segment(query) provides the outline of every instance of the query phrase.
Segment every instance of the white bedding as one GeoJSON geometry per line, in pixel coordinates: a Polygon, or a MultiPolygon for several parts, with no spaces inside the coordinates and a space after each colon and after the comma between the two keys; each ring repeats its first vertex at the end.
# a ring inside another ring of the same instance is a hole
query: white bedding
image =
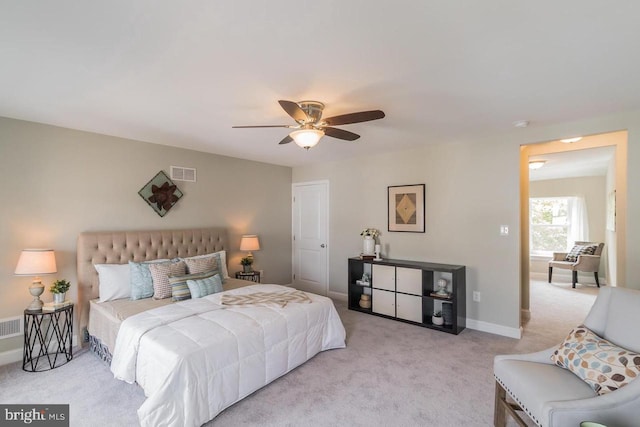
{"type": "Polygon", "coordinates": [[[212,419],[224,409],[305,362],[321,351],[345,347],[345,330],[331,299],[313,294],[307,294],[313,302],[309,304],[290,303],[285,307],[226,307],[219,304],[223,293],[242,294],[257,292],[280,292],[292,289],[277,285],[255,285],[208,296],[200,299],[183,301],[135,315],[123,321],[117,338],[111,368],[115,377],[131,383],[136,382],[144,389],[147,399],[137,411],[141,426],[199,426],[212,419]]]}

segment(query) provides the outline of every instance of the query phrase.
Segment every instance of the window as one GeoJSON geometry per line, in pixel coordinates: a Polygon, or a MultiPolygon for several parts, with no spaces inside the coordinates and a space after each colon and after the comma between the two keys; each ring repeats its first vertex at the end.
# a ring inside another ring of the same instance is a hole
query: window
{"type": "Polygon", "coordinates": [[[550,197],[546,198],[530,198],[530,255],[551,256],[552,252],[562,252],[570,250],[576,240],[588,240],[587,215],[584,199],[580,197],[550,197]]]}

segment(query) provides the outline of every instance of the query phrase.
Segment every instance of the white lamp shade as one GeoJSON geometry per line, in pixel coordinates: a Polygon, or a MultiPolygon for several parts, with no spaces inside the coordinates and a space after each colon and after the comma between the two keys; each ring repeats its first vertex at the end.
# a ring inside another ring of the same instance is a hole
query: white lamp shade
{"type": "Polygon", "coordinates": [[[54,250],[50,249],[26,249],[21,252],[14,274],[17,275],[22,275],[33,276],[47,274],[52,274],[57,272],[55,256],[54,250]]]}
{"type": "Polygon", "coordinates": [[[243,235],[241,241],[240,246],[240,250],[243,251],[255,251],[260,250],[260,246],[258,236],[256,235],[243,235]]]}
{"type": "Polygon", "coordinates": [[[317,145],[320,139],[324,136],[324,132],[320,130],[314,129],[302,129],[290,133],[290,136],[294,141],[297,145],[303,148],[308,149],[317,145]]]}

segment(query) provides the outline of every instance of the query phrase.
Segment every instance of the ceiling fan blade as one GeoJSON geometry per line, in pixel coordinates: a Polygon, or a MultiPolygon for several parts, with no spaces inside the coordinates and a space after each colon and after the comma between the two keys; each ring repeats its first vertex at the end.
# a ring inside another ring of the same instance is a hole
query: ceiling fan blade
{"type": "Polygon", "coordinates": [[[290,128],[293,126],[287,125],[248,125],[244,126],[232,126],[232,128],[290,128]]]}
{"type": "Polygon", "coordinates": [[[385,117],[385,113],[380,110],[374,110],[370,111],[366,111],[347,114],[331,117],[322,120],[329,126],[342,125],[363,122],[374,120],[381,119],[385,117]]]}
{"type": "Polygon", "coordinates": [[[286,137],[282,139],[279,143],[280,145],[285,144],[287,144],[293,141],[293,140],[288,134],[286,137]]]}
{"type": "Polygon", "coordinates": [[[285,100],[280,100],[278,101],[281,106],[292,118],[298,122],[305,122],[309,120],[309,118],[303,109],[302,110],[298,104],[294,102],[285,100]]]}
{"type": "Polygon", "coordinates": [[[322,129],[327,137],[328,136],[335,138],[349,141],[353,141],[359,139],[360,135],[351,132],[336,128],[326,127],[322,129]]]}

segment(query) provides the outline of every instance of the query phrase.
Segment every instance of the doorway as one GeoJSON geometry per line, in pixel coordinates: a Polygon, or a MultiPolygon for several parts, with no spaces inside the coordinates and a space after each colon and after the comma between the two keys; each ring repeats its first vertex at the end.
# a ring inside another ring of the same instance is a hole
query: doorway
{"type": "MultiPolygon", "coordinates": [[[[545,226],[530,226],[530,197],[537,201],[538,205],[572,205],[585,205],[585,199],[589,199],[590,209],[586,240],[605,243],[601,264],[601,274],[605,273],[607,285],[622,285],[624,278],[617,277],[617,272],[624,272],[624,262],[626,214],[626,153],[627,131],[621,131],[585,137],[574,143],[555,141],[521,146],[521,326],[525,325],[531,316],[536,304],[549,304],[550,298],[542,298],[544,291],[554,292],[554,301],[566,294],[568,304],[580,293],[591,294],[592,299],[597,292],[592,275],[580,272],[578,281],[584,284],[576,291],[572,290],[570,275],[566,278],[554,268],[553,283],[549,284],[546,275],[551,250],[544,241],[545,226]],[[608,214],[609,194],[615,194],[616,227],[610,228],[608,214]],[[544,166],[537,170],[529,170],[529,161],[544,161],[544,166]],[[598,188],[579,188],[582,186],[593,186],[598,188]],[[562,293],[565,283],[569,286],[562,293]]],[[[572,245],[574,240],[581,240],[568,235],[563,237],[566,246],[572,245]]],[[[534,205],[532,213],[538,213],[534,205]]]]}
{"type": "Polygon", "coordinates": [[[292,282],[294,287],[301,290],[326,296],[328,292],[328,254],[329,246],[328,241],[329,219],[329,181],[313,181],[315,182],[298,183],[292,184],[293,190],[292,216],[293,252],[292,256],[293,272],[292,282]]]}

